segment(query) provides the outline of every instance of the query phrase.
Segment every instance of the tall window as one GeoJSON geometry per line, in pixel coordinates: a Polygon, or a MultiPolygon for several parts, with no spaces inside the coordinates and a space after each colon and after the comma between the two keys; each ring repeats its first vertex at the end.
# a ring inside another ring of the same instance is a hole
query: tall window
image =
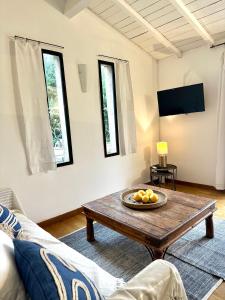
{"type": "Polygon", "coordinates": [[[42,54],[47,93],[48,107],[53,139],[54,149],[56,160],[57,166],[62,166],[74,163],[73,162],[72,151],[68,110],[66,89],[62,54],[58,52],[46,50],[42,50],[42,54]]]}
{"type": "Polygon", "coordinates": [[[110,62],[102,61],[98,61],[99,67],[100,88],[101,98],[102,121],[103,127],[103,137],[105,156],[107,157],[120,154],[119,153],[118,130],[117,117],[116,96],[115,79],[114,64],[110,62]]]}

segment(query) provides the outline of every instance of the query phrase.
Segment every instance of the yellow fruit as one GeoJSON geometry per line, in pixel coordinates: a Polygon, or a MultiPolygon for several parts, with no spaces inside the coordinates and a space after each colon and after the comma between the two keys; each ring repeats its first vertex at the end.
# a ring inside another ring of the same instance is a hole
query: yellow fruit
{"type": "Polygon", "coordinates": [[[147,194],[150,196],[153,192],[153,190],[149,189],[147,189],[146,191],[146,195],[147,194]]]}
{"type": "Polygon", "coordinates": [[[138,192],[138,194],[142,201],[142,198],[145,194],[138,192]]]}
{"type": "Polygon", "coordinates": [[[138,193],[143,196],[145,195],[145,191],[143,190],[139,190],[138,193]]]}
{"type": "Polygon", "coordinates": [[[158,200],[158,195],[154,193],[152,195],[151,193],[150,200],[151,202],[156,203],[158,200]]]}
{"type": "Polygon", "coordinates": [[[144,195],[142,198],[142,202],[145,203],[151,202],[150,201],[150,199],[148,195],[144,195]]]}
{"type": "Polygon", "coordinates": [[[141,201],[142,199],[142,195],[139,195],[138,191],[137,194],[136,192],[133,196],[133,199],[136,201],[141,201]]]}

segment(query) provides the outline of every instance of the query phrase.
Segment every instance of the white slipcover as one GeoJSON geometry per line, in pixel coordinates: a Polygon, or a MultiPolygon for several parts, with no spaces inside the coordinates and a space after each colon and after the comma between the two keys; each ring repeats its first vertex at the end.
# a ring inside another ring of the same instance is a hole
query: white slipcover
{"type": "Polygon", "coordinates": [[[25,292],[23,284],[17,271],[16,268],[14,257],[14,248],[13,243],[11,239],[7,234],[0,230],[0,300],[18,300],[25,299],[25,292]]]}
{"type": "Polygon", "coordinates": [[[187,298],[181,278],[175,266],[168,262],[163,260],[158,260],[153,262],[140,272],[127,283],[122,287],[117,290],[108,300],[187,300],[187,298]]]}

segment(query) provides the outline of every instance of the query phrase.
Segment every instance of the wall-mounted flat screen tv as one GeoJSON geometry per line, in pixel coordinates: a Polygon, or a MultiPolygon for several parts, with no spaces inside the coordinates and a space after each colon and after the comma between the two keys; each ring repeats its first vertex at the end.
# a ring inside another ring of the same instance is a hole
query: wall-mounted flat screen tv
{"type": "Polygon", "coordinates": [[[186,114],[196,112],[200,112],[205,111],[203,82],[200,84],[196,84],[188,86],[180,87],[167,90],[157,91],[158,98],[159,114],[161,116],[165,116],[181,114],[186,114]]]}

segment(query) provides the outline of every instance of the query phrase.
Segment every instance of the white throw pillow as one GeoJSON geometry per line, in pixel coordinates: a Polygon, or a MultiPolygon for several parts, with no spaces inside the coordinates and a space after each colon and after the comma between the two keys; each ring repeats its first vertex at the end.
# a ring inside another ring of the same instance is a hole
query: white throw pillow
{"type": "Polygon", "coordinates": [[[17,270],[14,258],[14,248],[13,243],[11,239],[7,234],[0,230],[0,300],[25,300],[26,298],[24,287],[17,270]]]}

